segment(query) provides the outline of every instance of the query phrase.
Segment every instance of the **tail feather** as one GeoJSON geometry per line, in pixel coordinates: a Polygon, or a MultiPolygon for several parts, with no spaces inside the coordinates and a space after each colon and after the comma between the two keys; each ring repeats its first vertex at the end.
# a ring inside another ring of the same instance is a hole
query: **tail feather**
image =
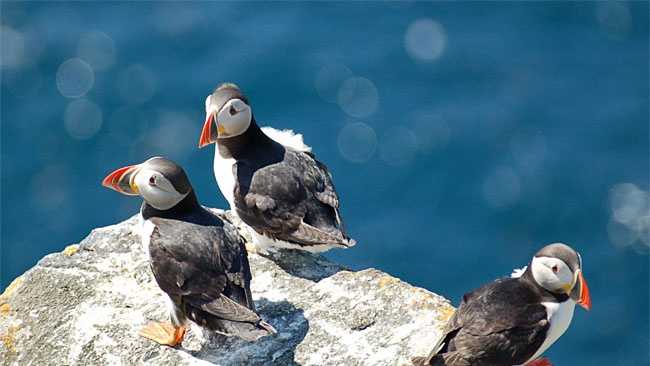
{"type": "MultiPolygon", "coordinates": [[[[265,336],[277,333],[275,329],[270,325],[262,320],[257,314],[251,311],[251,314],[245,314],[242,316],[229,312],[222,314],[217,311],[207,311],[201,307],[197,307],[187,303],[186,314],[189,319],[206,330],[222,334],[228,336],[236,336],[248,341],[254,341],[265,336]],[[230,319],[224,319],[224,315],[231,315],[230,319]]],[[[211,308],[207,310],[216,310],[211,308]]]]}
{"type": "Polygon", "coordinates": [[[414,357],[412,360],[412,364],[415,366],[427,366],[431,365],[429,363],[430,360],[429,357],[414,357]]]}
{"type": "Polygon", "coordinates": [[[247,341],[255,341],[263,337],[278,333],[271,325],[263,321],[260,321],[256,324],[241,322],[222,320],[219,322],[220,327],[215,326],[210,328],[230,336],[236,336],[247,341]]]}
{"type": "Polygon", "coordinates": [[[260,328],[264,329],[271,334],[277,334],[277,330],[272,326],[270,324],[263,321],[260,321],[258,325],[260,328]]]}

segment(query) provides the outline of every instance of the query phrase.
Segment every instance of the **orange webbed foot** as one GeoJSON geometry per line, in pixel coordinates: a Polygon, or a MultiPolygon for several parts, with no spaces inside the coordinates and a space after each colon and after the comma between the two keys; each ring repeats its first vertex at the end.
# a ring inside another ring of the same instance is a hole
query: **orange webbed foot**
{"type": "Polygon", "coordinates": [[[174,347],[182,342],[186,330],[184,326],[176,327],[169,323],[157,322],[150,322],[140,330],[139,335],[162,345],[174,347]]]}

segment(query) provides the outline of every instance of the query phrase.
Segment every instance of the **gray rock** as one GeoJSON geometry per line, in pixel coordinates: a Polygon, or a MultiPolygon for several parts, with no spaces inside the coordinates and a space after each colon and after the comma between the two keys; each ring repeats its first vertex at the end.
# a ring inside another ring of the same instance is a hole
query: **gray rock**
{"type": "Polygon", "coordinates": [[[254,278],[252,284],[253,295],[260,315],[278,330],[277,335],[252,342],[210,334],[192,326],[181,347],[173,348],[158,345],[137,335],[139,328],[149,320],[169,320],[163,294],[156,286],[149,268],[146,253],[136,233],[138,218],[134,217],[119,224],[94,230],[77,246],[46,256],[33,268],[14,281],[0,298],[0,359],[3,365],[326,365],[409,365],[411,357],[426,354],[440,335],[445,322],[454,311],[449,301],[423,289],[412,286],[376,269],[350,271],[319,256],[297,251],[285,251],[267,256],[249,254],[254,278]]]}

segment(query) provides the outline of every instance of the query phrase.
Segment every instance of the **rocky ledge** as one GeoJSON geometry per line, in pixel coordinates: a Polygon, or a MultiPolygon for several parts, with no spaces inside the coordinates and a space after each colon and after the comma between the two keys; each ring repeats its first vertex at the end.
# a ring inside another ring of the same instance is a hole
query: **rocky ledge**
{"type": "Polygon", "coordinates": [[[277,335],[252,342],[214,335],[206,335],[194,326],[179,348],[160,346],[138,336],[138,329],[149,320],[168,320],[163,294],[157,287],[150,272],[145,252],[136,233],[137,220],[135,216],[119,224],[93,230],[80,244],[67,247],[63,252],[45,256],[37,265],[15,280],[0,297],[0,361],[6,365],[306,365],[409,365],[411,357],[426,354],[454,309],[446,299],[423,289],[412,286],[376,269],[351,271],[320,256],[294,251],[286,251],[268,256],[249,254],[253,274],[252,291],[259,313],[279,331],[277,335]]]}

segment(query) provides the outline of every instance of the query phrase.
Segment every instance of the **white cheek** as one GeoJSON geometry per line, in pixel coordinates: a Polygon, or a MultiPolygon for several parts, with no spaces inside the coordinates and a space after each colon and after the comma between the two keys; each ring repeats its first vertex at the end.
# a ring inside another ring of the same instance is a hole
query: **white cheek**
{"type": "Polygon", "coordinates": [[[573,275],[569,269],[564,265],[562,265],[561,269],[557,275],[559,281],[563,283],[564,284],[573,284],[573,275]]]}
{"type": "Polygon", "coordinates": [[[157,187],[149,185],[149,174],[137,174],[135,181],[142,197],[143,197],[148,204],[159,210],[166,210],[171,208],[186,196],[182,195],[174,190],[169,188],[174,192],[168,192],[157,187]]]}
{"type": "Polygon", "coordinates": [[[252,117],[250,108],[246,107],[245,109],[238,113],[238,115],[240,119],[239,125],[243,127],[241,132],[244,132],[249,126],[251,122],[252,117]]]}
{"type": "Polygon", "coordinates": [[[561,287],[561,283],[557,276],[550,268],[551,267],[556,264],[553,258],[543,257],[534,257],[531,264],[531,268],[533,276],[536,282],[540,285],[546,289],[550,291],[555,291],[561,287]]]}
{"type": "Polygon", "coordinates": [[[149,184],[149,179],[150,175],[145,173],[146,174],[138,174],[135,178],[135,183],[141,196],[148,202],[151,200],[155,199],[155,193],[152,188],[149,184]]]}
{"type": "Polygon", "coordinates": [[[246,131],[250,125],[252,116],[250,108],[241,101],[232,101],[234,102],[229,102],[222,108],[217,117],[218,123],[224,129],[226,134],[224,137],[230,137],[240,135],[246,131]],[[234,115],[234,116],[230,114],[230,110],[231,106],[235,106],[240,112],[234,115]]]}
{"type": "Polygon", "coordinates": [[[136,185],[141,196],[146,199],[149,192],[148,190],[149,186],[148,182],[149,176],[149,174],[143,172],[139,172],[135,177],[134,181],[136,185]]]}

